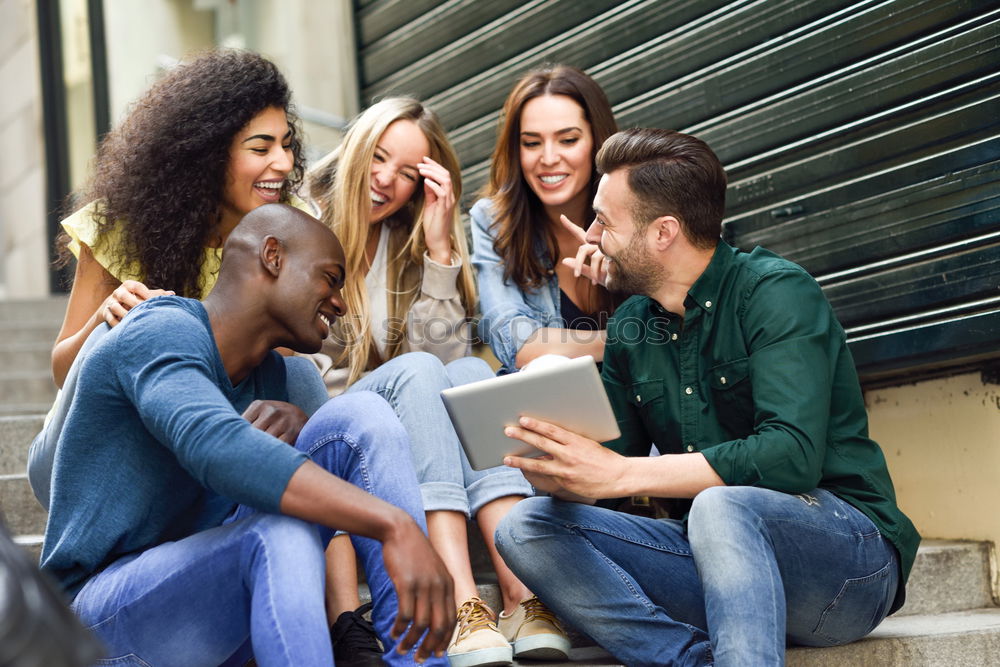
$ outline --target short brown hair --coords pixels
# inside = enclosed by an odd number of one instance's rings
[[[651,128],[635,128],[613,134],[603,145],[596,156],[597,169],[602,175],[622,169],[628,169],[628,183],[633,195],[632,213],[637,225],[644,226],[660,216],[669,215],[679,218],[683,232],[691,243],[700,248],[714,248],[719,240],[724,213],[727,179],[725,171],[714,152],[701,139],[675,131]]]

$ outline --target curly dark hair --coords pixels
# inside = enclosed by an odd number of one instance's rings
[[[302,179],[304,162],[301,132],[291,106],[291,91],[284,77],[273,63],[255,52],[231,49],[207,51],[173,68],[135,103],[123,122],[106,135],[99,148],[92,177],[75,201],[98,202],[96,213],[99,240],[108,239],[108,232],[121,221],[121,246],[113,250],[119,266],[139,265],[146,284],[196,298],[203,296],[200,275],[203,254],[219,222],[232,140],[257,114],[271,107],[285,109],[291,134],[293,166],[281,193],[284,202]]]

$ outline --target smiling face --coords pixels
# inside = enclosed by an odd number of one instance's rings
[[[372,205],[369,221],[373,223],[382,221],[398,211],[411,200],[420,182],[418,166],[424,156],[428,156],[430,152],[430,145],[425,135],[416,122],[409,120],[397,120],[388,126],[378,141],[371,166],[371,181],[370,185]]]
[[[345,278],[345,261],[343,248],[334,234],[318,223],[309,222],[311,233],[305,238],[301,238],[292,246],[285,249],[279,280],[279,290],[275,299],[276,309],[289,337],[283,344],[298,352],[313,353],[320,350],[323,340],[328,337],[333,323],[347,311],[341,293]]]
[[[573,215],[586,206],[593,169],[593,137],[591,127],[586,119],[583,108],[572,99],[564,95],[543,95],[529,100],[522,108],[520,122],[520,162],[523,178],[554,219],[559,213],[568,212]]]
[[[628,184],[628,172],[624,169],[619,169],[601,177],[594,200],[595,221],[587,231],[587,241],[598,245],[609,261],[607,286],[609,290],[624,294],[637,294],[650,295],[661,285],[666,271],[655,259],[647,244],[648,224],[639,228],[634,220],[632,202],[633,194]]]
[[[226,236],[245,214],[261,205],[280,201],[285,179],[293,167],[293,155],[290,147],[291,133],[284,109],[272,107],[257,114],[234,138],[231,145],[222,205],[222,237]]]

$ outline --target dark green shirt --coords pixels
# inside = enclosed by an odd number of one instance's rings
[[[670,313],[649,297],[633,297],[620,306],[609,324],[602,376],[623,435],[605,445],[627,456],[647,455],[651,441],[663,453],[701,452],[726,484],[756,486],[794,494],[822,488],[835,493],[867,515],[899,551],[903,583],[913,564],[920,538],[910,520],[897,508],[894,490],[881,449],[868,435],[868,423],[862,393],[844,333],[819,285],[804,269],[760,247],[747,254],[720,241],[709,265],[687,294],[684,317]],[[902,584],[895,603],[903,603]]]

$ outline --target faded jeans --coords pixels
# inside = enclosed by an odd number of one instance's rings
[[[756,487],[714,487],[695,497],[686,528],[676,520],[647,518],[549,498],[533,498],[518,503],[497,528],[496,547],[517,576],[561,618],[584,632],[627,665],[689,665],[746,666],[784,665],[786,643],[816,646],[843,644],[865,636],[881,622],[893,601],[899,581],[898,553],[864,514],[830,492],[818,489],[798,496]]]
[[[473,357],[460,358],[445,365],[434,355],[424,352],[411,352],[399,356],[381,365],[351,386],[346,393],[361,390],[375,391],[390,403],[410,437],[413,459],[420,486],[425,511],[447,510],[461,512],[473,518],[483,506],[494,500],[508,496],[532,496],[533,490],[520,471],[503,466],[477,471],[471,468],[440,395],[444,389],[492,377],[493,373],[486,361]]]
[[[176,666],[219,665],[235,654],[248,656],[249,645],[260,667],[296,665],[322,666],[334,664],[324,603],[325,547],[334,531],[287,516],[264,513],[240,505],[223,525],[122,558],[88,580],[71,605],[76,613],[107,646],[110,659],[98,664]],[[384,400],[369,392],[359,392],[329,400],[306,424],[294,445],[322,468],[403,509],[426,531],[417,482],[410,464],[408,437]],[[397,594],[382,562],[380,542],[352,535],[353,545],[363,563],[374,602],[373,618],[389,664],[412,664],[413,657],[396,655],[389,633],[397,612]],[[432,658],[424,664],[447,665],[446,659]]]

